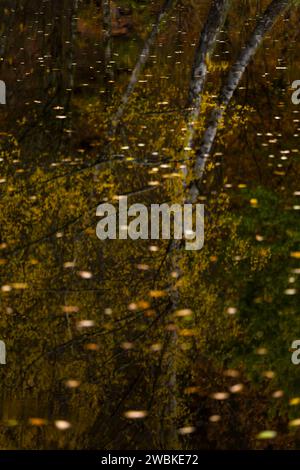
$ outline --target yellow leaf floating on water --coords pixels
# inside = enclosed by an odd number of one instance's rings
[[[239,377],[240,374],[239,371],[238,371],[234,369],[227,369],[229,370],[225,370],[224,373],[225,376],[234,378]]]
[[[277,432],[272,430],[265,430],[263,431],[262,431],[256,436],[258,440],[259,439],[273,439],[277,436]]]
[[[195,335],[195,331],[192,329],[183,329],[179,330],[179,332],[180,336],[184,336],[186,337],[193,336]]]
[[[149,302],[144,300],[141,300],[137,302],[137,306],[138,308],[144,310],[142,309],[146,309],[150,307],[150,306]]]
[[[184,393],[189,395],[190,394],[199,393],[201,390],[202,389],[198,386],[190,386],[192,387],[188,387],[184,389]]]
[[[221,420],[221,416],[219,415],[212,415],[209,417],[209,421],[213,423],[216,423],[220,421]]]
[[[289,403],[292,407],[293,406],[300,404],[300,397],[293,397],[295,398],[290,399]]]
[[[147,415],[147,411],[143,410],[131,410],[126,412],[125,411],[124,416],[128,419],[141,419],[146,417]]]
[[[265,371],[261,374],[265,377],[269,379],[273,379],[275,377],[275,373],[272,371]]]
[[[150,266],[149,268],[149,265],[145,264],[138,264],[137,267],[137,269],[144,271],[149,270]]]
[[[237,313],[237,308],[233,307],[229,307],[227,310],[227,312],[229,315],[233,315]]]
[[[99,348],[98,344],[94,343],[89,343],[85,345],[85,349],[92,351],[96,351],[100,349]]]
[[[297,290],[292,288],[288,288],[290,289],[287,289],[284,291],[285,295],[295,295],[297,292]]]
[[[180,309],[175,312],[175,316],[180,317],[184,317],[191,316],[192,314],[192,310],[190,309]]]
[[[261,347],[256,350],[256,354],[261,355],[266,355],[268,352],[267,348],[263,347]]]
[[[244,387],[243,384],[236,384],[232,386],[231,386],[229,390],[230,390],[231,393],[238,393],[242,391]]]
[[[293,420],[289,422],[289,426],[294,427],[300,426],[300,420],[299,418],[294,420]]]
[[[88,271],[79,271],[78,274],[81,278],[86,279],[91,279],[92,277],[92,273]]]
[[[69,388],[77,388],[80,384],[80,382],[78,380],[74,379],[70,379],[66,381],[65,385]]]
[[[154,298],[158,298],[163,297],[167,295],[165,291],[159,290],[151,290],[149,294],[150,297]]]
[[[137,310],[137,304],[134,302],[130,303],[128,306],[128,310],[133,311],[133,310]]]
[[[281,398],[284,394],[285,393],[281,390],[276,390],[272,395],[273,398]]]
[[[33,426],[44,426],[46,424],[46,420],[41,418],[29,418],[29,423]]]
[[[154,352],[160,352],[162,349],[162,345],[159,343],[155,343],[150,346],[150,350]]]
[[[144,310],[149,308],[150,307],[150,303],[149,302],[144,300],[140,300],[140,301],[130,303],[127,308],[132,311],[137,310]]]
[[[187,426],[183,427],[178,430],[179,434],[183,435],[187,435],[192,433],[195,432],[196,428],[192,426]]]
[[[71,262],[71,261],[69,262],[65,262],[63,266],[65,267],[63,268],[74,268],[75,266],[75,262]]]
[[[86,328],[93,327],[95,324],[96,323],[92,320],[81,320],[77,322],[77,328],[81,329],[82,328]]]
[[[4,292],[10,292],[12,289],[13,288],[9,285],[3,285],[2,287],[1,285],[1,290]]]
[[[17,282],[18,283],[13,283],[12,286],[13,288],[18,289],[26,289],[28,287],[27,283]]]
[[[229,393],[225,392],[218,392],[213,394],[210,396],[214,399],[219,400],[221,400],[219,401],[227,399],[229,397]]]
[[[62,309],[64,313],[77,313],[79,311],[79,307],[78,306],[74,306],[70,305],[68,306],[62,306]]]
[[[68,421],[62,420],[56,420],[55,423],[56,428],[63,431],[68,429],[72,426],[71,425]]]

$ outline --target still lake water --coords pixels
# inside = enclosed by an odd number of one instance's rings
[[[300,8],[293,4],[265,36],[253,59],[249,64],[221,122],[200,188],[199,201],[205,204],[205,246],[199,253],[171,249],[167,240],[98,240],[96,236],[96,207],[102,202],[118,203],[118,197],[127,194],[131,203],[179,202],[184,195],[182,168],[194,160],[193,151],[183,150],[186,142],[189,86],[196,48],[210,7],[211,1],[111,1],[110,22],[100,2],[79,0],[1,1],[0,78],[7,86],[7,105],[1,105],[0,122],[0,339],[6,341],[7,365],[1,365],[0,448],[5,449],[167,449],[233,449],[300,448],[300,367],[291,363],[291,343],[300,336],[299,287],[300,263],[300,162],[299,157],[300,107],[291,103],[292,82],[300,78],[299,22]],[[232,0],[207,60],[208,72],[194,144],[198,148],[210,114],[217,101],[224,80],[269,1]],[[127,87],[136,64],[140,64],[132,92]],[[141,66],[141,54],[152,32],[152,41]]]

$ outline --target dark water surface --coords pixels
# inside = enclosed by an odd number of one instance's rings
[[[0,77],[7,85],[7,104],[0,107],[0,338],[6,342],[7,364],[1,366],[0,445],[1,449],[231,449],[300,448],[300,367],[291,363],[291,343],[300,337],[299,285],[300,263],[300,164],[299,155],[300,107],[291,103],[292,82],[300,78],[299,23],[300,7],[294,1],[265,36],[242,78],[220,125],[200,188],[199,201],[205,204],[205,243],[202,251],[171,250],[168,240],[99,240],[96,236],[96,207],[104,200],[117,204],[119,195],[128,195],[131,204],[141,202],[145,204],[181,201],[184,190],[182,168],[194,160],[194,151],[183,150],[186,144],[189,87],[196,48],[210,7],[211,1],[187,0],[168,2],[166,13],[160,17],[165,1],[111,1],[111,21],[107,23],[101,1],[83,0],[0,0]],[[208,73],[195,133],[195,149],[199,146],[221,86],[269,1],[232,0],[207,59]],[[160,26],[138,75],[133,92],[123,101],[133,71],[159,17]]]

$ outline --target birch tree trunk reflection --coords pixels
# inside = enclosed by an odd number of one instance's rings
[[[208,55],[212,50],[221,28],[224,23],[228,9],[229,4],[229,0],[213,0],[209,13],[201,33],[195,56],[192,72],[192,78],[190,84],[188,100],[189,112],[187,118],[188,128],[186,142],[186,147],[192,147],[194,139],[195,129],[195,121],[199,118],[202,95],[206,80],[207,72],[207,59]],[[164,410],[164,429],[162,437],[164,448],[173,449],[178,448],[178,437],[175,423],[177,414],[177,375],[176,354],[178,347],[178,334],[175,327],[168,332],[166,351],[163,363],[163,367],[165,376],[163,383],[168,395],[167,405]],[[170,251],[171,257],[171,270],[175,279],[170,291],[171,312],[174,313],[178,307],[180,302],[180,294],[176,283],[181,275],[179,267],[179,261],[181,241],[175,240],[171,243]],[[187,168],[183,170],[184,177],[183,184],[183,190],[186,186]]]
[[[213,49],[220,30],[225,21],[229,5],[229,0],[213,0],[207,19],[199,39],[199,42],[196,51],[189,90],[188,103],[189,112],[187,118],[187,125],[188,129],[185,147],[192,148],[194,140],[195,128],[195,123],[199,118],[202,95],[206,80],[207,74],[207,59]]]
[[[106,73],[109,77],[111,80],[113,77],[113,71],[110,64],[112,54],[111,45],[111,27],[112,29],[111,20],[111,15],[110,0],[103,0],[102,3],[103,28],[104,30],[105,52],[105,65]]]
[[[210,154],[217,133],[218,127],[226,109],[248,65],[255,54],[258,48],[261,44],[266,34],[273,26],[281,13],[283,13],[289,4],[291,0],[273,0],[270,4],[257,24],[246,45],[240,54],[238,59],[229,72],[226,82],[221,91],[217,106],[210,115],[208,126],[204,134],[202,144],[198,152],[196,152],[196,159],[194,168],[195,180],[191,186],[192,199],[195,200],[199,192],[197,185],[201,181],[207,160]]]
[[[133,71],[128,85],[126,90],[121,99],[121,102],[116,113],[115,114],[112,119],[112,125],[111,134],[114,135],[118,127],[120,121],[122,117],[130,97],[134,90],[139,78],[141,72],[143,67],[147,61],[150,53],[151,48],[154,43],[162,23],[166,16],[169,10],[172,6],[173,0],[165,0],[164,4],[161,10],[156,23],[154,25],[148,38],[145,43],[142,51],[137,62]]]
[[[240,81],[246,68],[266,34],[274,24],[276,20],[289,4],[289,0],[273,0],[257,24],[248,42],[230,71],[220,95],[218,107],[212,113],[209,125],[205,132],[203,142],[199,150],[196,154],[195,171],[196,180],[192,184],[185,202],[196,202],[199,193],[198,184],[201,180],[206,160],[211,150],[217,131],[220,120]],[[189,103],[193,104],[188,120],[188,145],[192,145],[194,137],[194,130],[193,121],[199,117],[202,94],[207,73],[206,57],[213,46],[225,16],[228,2],[215,0],[212,5],[202,32],[196,54],[189,94]],[[174,448],[173,442],[176,449],[176,432],[174,420],[177,404],[176,397],[177,379],[176,360],[177,338],[177,332],[175,327],[170,333],[170,342],[167,348],[165,362],[166,374],[167,378],[165,384],[169,394],[168,415],[168,421],[165,434],[164,448]],[[177,278],[181,276],[178,266],[178,259],[181,243],[174,240],[170,249],[172,269],[177,273]],[[170,294],[172,313],[178,308],[180,297],[178,289],[174,285]]]

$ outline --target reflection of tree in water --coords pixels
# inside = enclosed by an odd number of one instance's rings
[[[280,39],[272,51],[275,56],[289,26],[282,20],[270,30],[289,2],[273,0],[256,23],[248,18],[252,31],[242,52],[236,51],[232,66],[227,59],[225,37],[236,37],[228,25],[244,22],[244,17],[237,18],[235,4],[216,0],[205,6],[206,21],[193,20],[190,8],[200,9],[198,1],[187,10],[181,2],[165,2],[147,17],[147,7],[134,13],[141,22],[157,20],[138,41],[139,48],[133,50],[132,66],[125,76],[113,62],[111,75],[103,73],[109,62],[117,60],[118,41],[108,38],[101,50],[97,37],[75,30],[76,18],[85,15],[92,26],[104,20],[98,5],[65,1],[63,14],[52,4],[41,7],[32,4],[14,13],[20,36],[8,35],[6,45],[9,58],[25,34],[33,38],[26,44],[23,75],[32,69],[29,80],[12,100],[1,148],[1,219],[2,323],[8,351],[7,367],[0,370],[6,388],[3,394],[3,447],[122,448],[239,448],[290,447],[298,444],[288,429],[289,420],[296,417],[297,405],[288,406],[299,386],[287,349],[296,326],[296,296],[290,294],[296,281],[299,241],[295,226],[292,191],[298,189],[294,171],[283,173],[285,160],[264,169],[267,178],[271,170],[274,180],[259,188],[256,173],[242,172],[232,161],[230,150],[235,136],[246,123],[247,138],[254,142],[258,132],[250,98],[243,104],[237,87],[244,84],[247,66],[259,71],[263,63],[259,48],[264,38],[269,47],[276,33]],[[129,193],[130,200],[147,204],[187,198],[195,178],[199,201],[206,201],[206,245],[201,252],[191,254],[162,242],[110,241],[102,245],[95,237],[95,210],[100,201],[115,201],[117,195]],[[292,164],[296,172],[298,163],[294,142],[284,122],[280,139],[276,125],[272,124],[258,155],[289,150],[296,157]],[[179,15],[184,15],[182,39],[174,44],[167,32]],[[198,145],[202,135],[206,154],[212,154],[199,183],[198,163],[204,148]],[[214,174],[224,156],[223,171],[234,176],[216,185]],[[263,430],[275,430],[279,435],[272,442],[255,439]],[[17,76],[20,65],[2,66],[8,77]],[[177,84],[172,71],[190,67]],[[280,111],[292,122],[292,111],[288,104]],[[298,23],[291,10],[289,20],[291,30]],[[182,163],[189,166],[182,186]],[[63,433],[61,421],[73,425]],[[258,107],[266,99],[258,94]],[[221,88],[220,99],[211,97]],[[292,192],[277,189],[285,184]],[[252,149],[245,149],[245,161]],[[9,14],[3,23],[11,24]],[[103,35],[109,31],[107,20]]]

